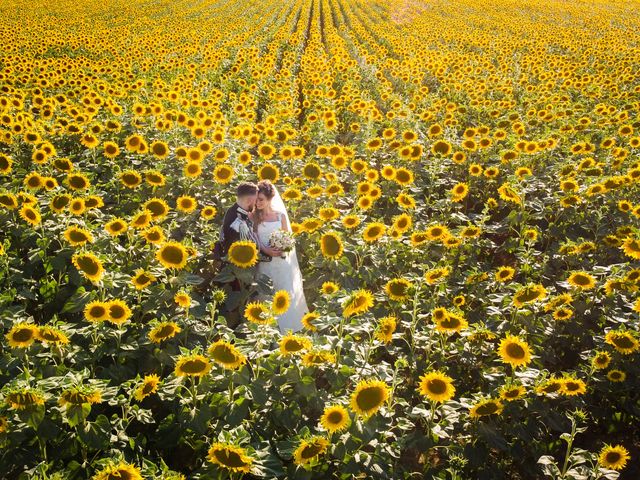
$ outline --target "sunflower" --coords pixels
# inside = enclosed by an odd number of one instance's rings
[[[334,354],[326,351],[314,350],[310,350],[302,355],[301,361],[304,366],[308,367],[312,367],[324,364],[331,363],[335,363],[336,359]]]
[[[66,334],[57,328],[48,326],[42,326],[38,328],[37,337],[39,341],[45,342],[51,345],[64,345],[69,343],[69,340]]]
[[[273,184],[278,180],[280,176],[280,172],[277,166],[273,164],[269,163],[265,163],[257,172],[258,178],[261,180],[270,180]]]
[[[287,356],[300,353],[305,350],[311,349],[312,343],[308,338],[290,333],[280,339],[279,348],[282,355]]]
[[[21,322],[14,325],[5,336],[7,339],[9,346],[16,348],[25,348],[30,346],[38,337],[38,328],[36,325],[28,323]]]
[[[228,251],[228,258],[232,264],[238,267],[243,268],[251,267],[257,263],[258,257],[258,253],[256,245],[254,242],[245,240],[240,240],[232,243]]]
[[[211,367],[210,361],[202,355],[198,354],[184,354],[179,356],[174,371],[175,375],[180,377],[189,376],[200,377],[205,375],[210,371]]]
[[[208,452],[208,458],[210,462],[233,473],[237,472],[244,473],[250,473],[253,460],[248,454],[247,450],[241,447],[227,443],[214,443],[210,448]]]
[[[606,444],[601,450],[598,457],[598,463],[604,467],[615,470],[620,470],[624,468],[629,458],[630,458],[628,450],[621,445],[616,445],[614,446]]]
[[[107,319],[109,315],[108,303],[96,300],[94,300],[86,305],[83,311],[84,316],[86,320],[93,323],[97,323]]]
[[[132,189],[138,187],[142,182],[142,176],[137,172],[133,170],[126,170],[121,173],[119,177],[122,184],[126,187]]]
[[[627,237],[623,242],[620,248],[621,248],[626,255],[634,259],[640,259],[640,241],[637,239],[631,237]]]
[[[431,152],[435,155],[447,156],[451,153],[452,148],[451,144],[444,140],[439,140],[433,143],[431,148]]]
[[[540,284],[530,284],[523,287],[516,292],[513,298],[513,302],[516,307],[520,308],[526,304],[532,303],[545,298],[547,294],[547,292],[544,286]]]
[[[486,399],[478,402],[472,406],[469,410],[469,414],[471,418],[478,418],[484,416],[501,413],[504,407],[500,400],[496,399]]]
[[[362,237],[366,243],[371,243],[377,240],[384,235],[386,231],[386,227],[383,223],[377,222],[368,223],[362,234]]]
[[[99,389],[81,385],[79,386],[74,386],[67,389],[62,392],[58,401],[58,404],[63,407],[68,405],[73,406],[79,406],[85,404],[94,404],[102,402],[102,394]]]
[[[495,280],[498,282],[505,282],[512,279],[515,273],[515,269],[511,267],[507,266],[502,266],[497,269],[495,276]]]
[[[640,346],[640,342],[629,332],[625,331],[620,331],[610,330],[605,336],[605,342],[611,345],[620,353],[626,355],[637,351]]]
[[[521,398],[525,395],[526,391],[525,387],[522,385],[504,385],[500,390],[500,399],[507,401],[513,401]]]
[[[611,356],[608,352],[604,351],[596,351],[593,357],[591,362],[592,366],[596,369],[606,369],[609,365],[611,361]]]
[[[499,195],[501,199],[517,204],[521,204],[522,200],[519,194],[510,186],[506,184],[502,184],[497,190]]]
[[[360,218],[356,215],[347,215],[343,217],[341,221],[344,227],[350,229],[356,228],[360,223]]]
[[[117,236],[123,234],[128,228],[127,222],[123,219],[115,217],[111,220],[105,224],[105,229],[109,235],[113,236]]]
[[[340,405],[332,405],[325,408],[319,422],[325,430],[326,429],[329,433],[340,432],[347,428],[351,422],[351,420],[347,409]]]
[[[166,217],[170,211],[170,207],[164,199],[154,197],[144,202],[143,209],[150,212],[151,216],[155,220],[160,220]]]
[[[67,184],[71,190],[77,191],[84,190],[90,187],[90,182],[88,178],[85,174],[81,173],[68,173],[66,179]]]
[[[107,302],[107,320],[119,326],[128,320],[132,316],[132,311],[124,301],[119,299],[115,299]]]
[[[452,312],[446,312],[446,314],[443,318],[436,320],[436,330],[442,333],[452,334],[460,331],[468,327],[468,323],[462,316]]]
[[[120,153],[120,149],[117,143],[110,141],[108,141],[103,144],[103,152],[105,157],[112,159],[116,158]]]
[[[22,206],[19,211],[20,217],[28,223],[34,226],[41,224],[41,215],[39,210],[30,205],[25,203]]]
[[[446,278],[451,273],[450,267],[440,267],[438,268],[431,269],[425,272],[424,277],[427,284],[432,285]]]
[[[217,213],[217,209],[215,206],[207,205],[202,208],[201,213],[201,218],[207,220],[211,219],[215,217]]]
[[[386,402],[389,396],[389,388],[384,382],[377,380],[361,380],[352,394],[350,401],[350,405],[352,410],[366,419],[377,412],[382,405]]]
[[[44,405],[45,399],[43,394],[39,389],[24,388],[16,389],[11,390],[4,395],[4,401],[12,410],[24,410],[39,405]]]
[[[148,336],[151,342],[156,343],[160,343],[163,341],[171,338],[181,331],[181,329],[177,323],[169,321],[164,322],[160,322],[149,332]]]
[[[561,392],[563,384],[562,379],[554,377],[548,379],[536,386],[535,390],[537,394],[542,395],[546,395],[557,394]]]
[[[452,202],[459,202],[463,200],[467,196],[469,191],[469,187],[467,183],[463,182],[459,182],[450,190],[450,194]]]
[[[191,297],[186,292],[182,291],[178,292],[174,295],[174,302],[179,306],[186,309],[190,307],[191,305]]]
[[[135,214],[129,223],[130,226],[136,229],[141,230],[146,229],[152,221],[152,215],[150,211],[145,209]]]
[[[92,235],[88,230],[75,226],[69,226],[64,233],[65,239],[73,246],[81,246],[87,243],[91,243],[95,240]]]
[[[414,181],[414,175],[412,171],[402,167],[396,170],[394,180],[397,183],[402,186],[406,186],[412,184]]]
[[[591,289],[595,287],[595,278],[587,272],[581,271],[572,272],[567,281],[571,285],[581,290],[587,290]]]
[[[93,282],[99,282],[104,273],[104,269],[100,260],[92,253],[75,253],[72,257],[72,263],[86,278]]]
[[[304,315],[303,316],[301,320],[302,325],[308,330],[313,331],[317,331],[317,327],[312,323],[320,317],[319,313],[313,312],[309,312]]]
[[[235,346],[228,342],[221,340],[209,345],[208,353],[215,362],[227,369],[236,369],[246,363],[247,359],[242,353],[237,350]]]
[[[444,225],[440,224],[436,224],[431,226],[426,229],[425,234],[429,240],[435,241],[440,240],[442,241],[451,236],[449,229]]]
[[[320,436],[315,436],[307,440],[302,440],[294,452],[293,456],[295,464],[302,465],[308,463],[315,459],[320,455],[324,454],[327,451],[329,444],[328,440]]]
[[[526,366],[531,360],[530,349],[528,344],[520,339],[519,337],[508,334],[501,341],[498,350],[498,352],[504,363],[508,363],[514,368],[522,365]]]
[[[615,383],[623,382],[626,378],[626,373],[623,371],[617,369],[613,369],[608,372],[607,373],[607,379]]]
[[[322,253],[325,258],[332,259],[337,259],[341,257],[343,253],[344,249],[342,241],[340,236],[337,232],[331,231],[322,235],[320,241],[320,248]]]
[[[289,308],[291,302],[289,292],[285,290],[279,290],[274,294],[271,305],[271,309],[275,315],[281,315],[285,313]]]
[[[368,290],[364,289],[359,289],[358,291],[352,292],[343,305],[343,314],[346,318],[357,314],[366,312],[373,306],[374,302],[372,293]]]
[[[156,251],[156,259],[166,268],[170,268],[181,269],[185,267],[188,257],[187,251],[184,245],[175,241],[170,241],[166,243]]]
[[[408,292],[414,286],[411,282],[405,279],[401,278],[392,279],[387,282],[385,286],[385,291],[388,296],[391,300],[398,301],[403,301],[407,299],[409,295]]]
[[[160,377],[155,374],[145,376],[141,384],[135,389],[134,393],[134,397],[137,401],[141,401],[148,396],[154,393],[158,390],[160,382]]]
[[[252,302],[247,304],[244,311],[244,315],[246,319],[253,323],[260,324],[270,324],[275,320],[271,314],[270,309],[268,305],[262,302]]]
[[[140,470],[132,464],[121,462],[120,463],[108,465],[98,472],[92,477],[92,480],[112,480],[116,479],[125,480],[143,480]]]
[[[395,316],[386,316],[379,319],[378,326],[375,332],[375,338],[384,343],[388,343],[392,341],[392,337],[397,325],[397,320]]]
[[[229,165],[224,164],[220,164],[215,167],[213,174],[213,179],[216,183],[221,184],[227,184],[231,182],[235,174],[233,167]]]
[[[331,295],[339,291],[340,290],[340,286],[336,283],[331,281],[327,281],[323,283],[321,287],[320,290],[324,295]]]
[[[452,378],[439,371],[433,371],[422,375],[420,378],[420,384],[418,390],[421,394],[425,396],[430,400],[436,402],[445,402],[453,398],[455,391]]]

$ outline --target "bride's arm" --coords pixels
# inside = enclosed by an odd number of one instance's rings
[[[291,232],[291,228],[290,227],[287,223],[286,215],[285,215],[281,213],[281,222],[282,230]]]

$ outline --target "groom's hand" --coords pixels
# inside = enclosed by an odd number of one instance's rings
[[[269,255],[273,257],[282,257],[283,255],[282,251],[274,248],[268,247],[264,247],[264,252]]]

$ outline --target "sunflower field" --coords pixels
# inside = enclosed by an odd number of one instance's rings
[[[0,478],[21,480],[260,479],[640,479],[640,2],[636,0],[198,0],[32,0],[1,0],[0,19]],[[302,332],[280,334],[274,318],[288,308],[289,297],[255,276],[257,258],[253,244],[235,243],[222,266],[212,256],[225,210],[234,204],[237,183],[270,179],[282,193],[290,215],[309,308]]]

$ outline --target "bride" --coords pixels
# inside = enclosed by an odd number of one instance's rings
[[[275,186],[268,180],[263,180],[258,183],[258,193],[252,220],[261,251],[272,257],[270,261],[258,262],[258,273],[262,273],[271,278],[275,291],[285,290],[289,293],[290,301],[290,308],[283,314],[276,317],[281,334],[291,330],[295,332],[303,328],[301,318],[308,312],[308,308],[303,289],[303,282],[295,248],[286,254],[269,246],[270,233],[278,229],[291,231],[288,215],[284,204]]]

